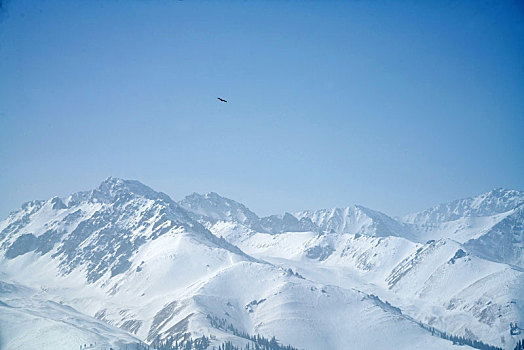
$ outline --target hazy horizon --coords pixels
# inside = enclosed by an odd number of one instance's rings
[[[244,205],[260,217],[274,215],[280,215],[286,212],[295,212],[309,210],[328,209],[335,208],[335,206],[298,208],[291,210],[285,209],[279,212],[272,211],[262,214],[260,213],[247,203],[241,201],[225,194],[214,191],[200,192],[189,192],[181,197],[174,197],[161,189],[153,187],[144,182],[137,179],[131,179],[114,176],[109,176],[100,181],[97,185],[87,188],[60,195],[57,197],[64,198],[74,193],[92,190],[98,187],[102,182],[107,180],[110,178],[114,178],[124,180],[128,180],[137,181],[157,192],[161,192],[166,194],[173,200],[177,202],[194,193],[204,195],[213,192],[223,197],[237,201]],[[409,214],[413,214],[436,206],[442,204],[448,203],[457,200],[463,199],[468,197],[462,197],[460,198],[451,198],[443,202],[435,203],[427,207],[399,215],[393,215],[387,212],[383,212],[392,217],[402,217]],[[521,189],[498,187],[496,187],[484,192],[475,194],[474,193],[471,197],[495,190],[499,189],[508,190],[514,190],[522,192]],[[355,205],[364,205],[361,203],[349,202],[337,207],[345,207]],[[35,198],[32,200],[46,200],[51,199],[55,195],[44,198]],[[23,203],[18,207],[12,210],[16,212]],[[377,209],[375,208],[369,207],[369,209]]]

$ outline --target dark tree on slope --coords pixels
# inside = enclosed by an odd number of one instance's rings
[[[503,350],[501,348],[484,343],[480,341],[474,340],[461,336],[451,334],[438,330],[433,327],[424,324],[421,322],[418,324],[423,328],[431,332],[432,335],[437,336],[444,339],[452,341],[456,345],[468,345],[474,348],[482,350]]]
[[[205,350],[210,346],[209,338],[205,336],[199,338],[193,339],[191,338],[189,333],[184,333],[176,338],[170,337],[166,339],[153,342],[152,347],[158,350]]]
[[[210,315],[207,315],[207,318],[210,322],[212,326],[216,328],[227,332],[242,338],[252,341],[254,344],[252,350],[299,350],[289,345],[280,345],[274,336],[270,339],[264,337],[259,334],[252,336],[245,332],[241,331],[237,329],[231,324],[227,322],[227,320]],[[242,348],[231,348],[235,350],[237,349],[242,350]],[[245,349],[251,349],[250,347]]]

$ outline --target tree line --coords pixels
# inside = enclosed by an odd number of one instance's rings
[[[431,332],[431,334],[435,336],[439,336],[440,338],[448,340],[453,342],[453,344],[460,345],[468,345],[474,348],[482,350],[502,350],[504,349],[488,344],[484,343],[480,341],[467,338],[468,337],[454,335],[438,330],[433,327],[431,327],[420,322],[419,325],[423,328]]]
[[[266,350],[298,350],[298,348],[293,347],[290,345],[280,345],[274,336],[270,339],[264,337],[259,334],[255,335],[251,335],[246,332],[237,330],[232,324],[227,322],[227,320],[210,315],[207,315],[207,319],[209,320],[211,325],[215,328],[219,329],[250,341],[254,343],[254,347],[218,349],[219,350],[241,350],[245,349]],[[234,346],[231,343],[230,346]]]

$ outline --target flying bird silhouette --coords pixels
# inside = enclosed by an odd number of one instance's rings
[[[218,100],[222,102],[227,103],[227,100],[223,99],[219,97],[217,97]]]

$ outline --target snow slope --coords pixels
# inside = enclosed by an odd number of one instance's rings
[[[0,300],[12,307],[0,306],[9,311],[0,316],[0,330],[9,329],[9,345],[14,349],[40,332],[48,335],[52,342],[61,337],[70,344],[89,341],[116,346],[137,338],[150,344],[173,338],[182,342],[190,338],[211,337],[211,347],[230,341],[240,346],[250,342],[241,333],[276,336],[280,343],[306,349],[369,349],[394,347],[399,349],[456,348],[451,342],[431,335],[419,322],[450,333],[509,348],[519,339],[508,335],[510,322],[524,322],[522,292],[523,273],[519,271],[522,213],[514,196],[503,195],[489,206],[495,210],[489,217],[448,217],[454,220],[472,221],[465,232],[450,233],[446,228],[450,221],[429,222],[422,220],[432,215],[402,222],[376,211],[359,206],[279,215],[261,218],[241,204],[213,193],[205,195],[192,194],[179,202],[136,181],[108,178],[98,188],[66,197],[26,203],[0,224],[0,267],[3,272],[2,279],[24,291]],[[76,327],[84,331],[68,331],[70,339],[54,331],[54,321],[69,318],[71,330]],[[16,331],[5,324],[25,325],[32,316],[35,327]],[[499,252],[489,247],[509,235],[507,245]],[[428,232],[439,236],[427,243],[421,239]],[[53,348],[44,338],[37,345],[43,348]],[[458,242],[445,236],[464,237]]]
[[[305,211],[295,214],[299,219],[308,218],[324,231],[335,233],[347,233],[362,234],[374,236],[409,236],[410,232],[409,228],[386,215],[380,212],[369,209],[362,206],[355,205],[343,208],[324,209],[312,211]]]
[[[524,192],[514,190],[496,189],[475,197],[458,200],[445,204],[441,204],[433,208],[417,213],[406,216],[402,220],[406,225],[411,225],[414,237],[420,241],[448,238],[465,244],[468,249],[481,257],[497,262],[507,263],[524,269],[524,231],[523,227],[524,217]]]
[[[44,289],[39,291],[0,280],[0,348],[7,350],[28,349],[76,349],[85,344],[92,345],[91,349],[107,349],[111,347],[115,349],[123,349],[127,346],[133,346],[140,341],[121,329],[111,326],[94,318],[87,316],[68,306],[46,299],[47,294]]]
[[[515,190],[510,190],[499,188],[491,191],[474,197],[456,200],[449,203],[445,203],[423,211],[405,216],[402,221],[409,223],[425,225],[451,221],[466,217],[484,217],[507,212],[518,207],[524,203],[524,192]]]
[[[240,247],[249,254],[287,268],[291,268],[306,278],[345,288],[358,288],[370,294],[375,294],[388,301],[416,320],[447,332],[466,336],[502,346],[502,341],[511,343],[513,339],[507,335],[510,322],[522,322],[524,298],[522,291],[524,287],[524,273],[514,269],[507,265],[488,261],[475,256],[458,243],[448,239],[419,244],[400,237],[374,237],[355,234],[323,235],[299,232],[275,236],[259,233],[239,243]]]

